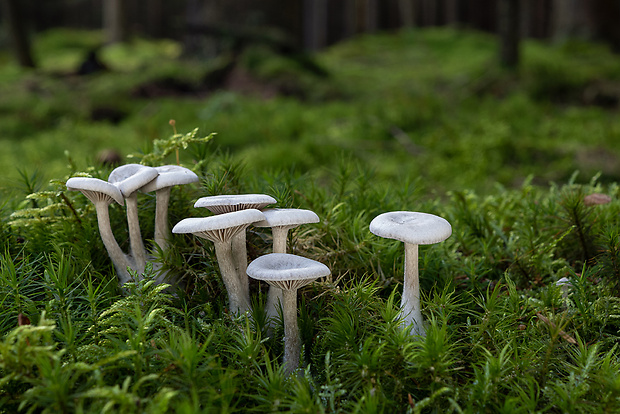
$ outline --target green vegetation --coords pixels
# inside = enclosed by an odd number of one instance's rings
[[[374,413],[469,412],[617,412],[620,408],[620,210],[617,161],[619,58],[594,45],[570,43],[559,47],[527,42],[520,74],[503,72],[495,66],[495,41],[486,35],[435,29],[359,38],[330,49],[316,58],[329,77],[301,69],[300,63],[258,47],[248,48],[236,61],[244,73],[230,90],[214,90],[205,83],[228,62],[178,62],[174,43],[141,43],[101,51],[112,72],[80,77],[68,74],[83,50],[99,41],[96,34],[51,33],[39,40],[38,53],[47,55],[42,72],[22,73],[7,63],[0,69],[0,126],[2,134],[3,195],[0,213],[0,412],[347,412]],[[212,246],[192,237],[174,235],[171,250],[157,258],[165,269],[184,276],[184,286],[170,290],[154,285],[148,268],[144,280],[119,288],[98,232],[94,208],[80,193],[65,190],[64,180],[82,172],[105,180],[112,167],[94,161],[97,150],[116,147],[133,162],[175,163],[177,148],[181,162],[201,176],[201,183],[173,189],[169,221],[207,214],[191,207],[198,197],[217,194],[266,193],[275,196],[279,207],[311,208],[322,222],[291,230],[289,251],[321,261],[332,269],[332,278],[299,290],[299,315],[305,371],[286,379],[282,366],[282,323],[268,336],[263,307],[267,286],[252,281],[253,319],[228,314]],[[377,214],[398,209],[440,214],[453,224],[453,235],[443,243],[420,248],[420,265],[423,311],[428,324],[426,338],[416,338],[399,328],[398,311],[402,281],[402,244],[371,235],[367,226]],[[248,252],[251,258],[270,252],[270,231],[253,227],[248,233]],[[140,194],[140,220],[145,238],[153,234],[154,195]],[[127,240],[124,209],[111,205],[111,222],[118,240]],[[272,98],[239,93],[248,89],[248,74],[267,83],[257,92]],[[195,126],[199,136],[217,133],[208,143],[189,142]],[[591,204],[591,194],[608,195],[610,202]],[[555,286],[562,276],[570,279],[568,287]],[[173,132],[168,120],[175,119],[179,135]]]

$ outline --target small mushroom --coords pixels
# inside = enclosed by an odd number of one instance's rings
[[[286,249],[287,235],[289,230],[303,224],[316,223],[320,221],[317,214],[309,210],[301,209],[286,208],[284,209],[270,209],[264,210],[265,220],[252,224],[256,227],[271,227],[272,231],[273,245],[273,253],[286,253]],[[269,290],[267,299],[266,310],[268,318],[272,320],[277,316],[278,303],[282,301],[282,291],[276,287],[272,285]]]
[[[272,253],[257,258],[248,265],[246,274],[255,279],[264,281],[270,285],[282,290],[283,294],[282,305],[283,313],[285,349],[284,354],[284,363],[287,375],[293,372],[299,367],[301,345],[297,320],[297,289],[310,283],[318,278],[328,276],[330,272],[329,268],[320,262],[307,258],[295,255],[283,253]]]
[[[230,310],[235,313],[239,312],[244,313],[250,309],[249,291],[243,287],[238,277],[233,258],[231,246],[231,239],[240,232],[244,232],[250,224],[264,219],[264,215],[258,209],[249,209],[201,218],[187,218],[179,222],[173,227],[172,232],[176,234],[190,233],[214,242],[216,255],[222,278],[227,290]]]
[[[403,241],[405,245],[404,286],[401,304],[401,312],[405,326],[412,325],[412,333],[424,336],[425,332],[420,306],[418,258],[418,245],[435,244],[448,238],[452,232],[451,224],[443,218],[430,214],[406,211],[399,211],[380,214],[371,221],[369,228],[372,233],[381,237]]]
[[[187,184],[198,181],[198,177],[195,173],[188,169],[177,165],[167,165],[154,168],[158,172],[158,176],[139,190],[145,192],[156,191],[155,231],[154,236],[154,241],[162,251],[166,251],[168,247],[169,232],[168,221],[168,208],[172,186]]]
[[[128,267],[133,268],[135,263],[121,250],[112,232],[109,215],[108,206],[113,202],[123,205],[123,197],[121,191],[114,185],[102,180],[96,178],[78,177],[74,177],[67,180],[66,184],[67,190],[77,190],[82,192],[94,205],[96,210],[99,230],[101,238],[108,253],[116,269],[121,285],[130,280],[130,276],[127,269]]]
[[[143,272],[146,264],[146,254],[140,230],[138,214],[137,199],[137,191],[157,177],[158,173],[155,168],[136,164],[126,164],[113,170],[109,176],[107,181],[118,187],[125,199],[130,243],[130,254],[134,258],[136,266],[134,269],[139,274]]]
[[[206,208],[214,214],[220,214],[248,209],[256,209],[260,210],[271,204],[276,203],[276,200],[272,196],[261,194],[240,194],[238,195],[223,195],[203,197],[197,200],[193,207],[198,208]],[[231,242],[235,266],[240,284],[249,298],[249,285],[246,273],[247,259],[246,233],[245,231],[237,233]]]

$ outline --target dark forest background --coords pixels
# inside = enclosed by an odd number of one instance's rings
[[[152,0],[1,0],[0,19],[4,28],[0,41],[0,48],[12,47],[22,66],[37,66],[29,50],[29,35],[55,27],[84,28],[105,28],[107,42],[123,41],[135,36],[155,38],[171,38],[183,41],[186,54],[209,55],[216,54],[223,44],[260,40],[280,43],[289,48],[317,50],[358,34],[415,26],[421,27],[451,25],[501,34],[506,50],[502,58],[509,66],[519,59],[516,44],[521,38],[541,38],[559,41],[571,37],[575,37],[606,42],[616,51],[620,50],[620,1],[614,0],[293,0],[182,0],[176,1]]]

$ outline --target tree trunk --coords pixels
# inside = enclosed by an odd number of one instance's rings
[[[3,8],[2,9],[3,13],[6,17],[6,21],[14,52],[20,66],[30,68],[36,67],[32,54],[31,47],[28,35],[26,22],[24,17],[20,8],[20,0],[1,0]]]
[[[126,41],[128,37],[127,21],[126,17],[125,2],[124,0],[103,0],[103,18],[106,41],[111,44]]]
[[[499,0],[498,7],[498,29],[500,41],[500,61],[501,65],[507,68],[513,69],[517,68],[519,63],[520,23],[520,15],[519,4],[520,0]]]

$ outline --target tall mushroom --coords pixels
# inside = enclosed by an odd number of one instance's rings
[[[381,237],[403,241],[405,245],[404,281],[404,286],[401,304],[401,312],[405,326],[412,325],[412,333],[424,336],[425,332],[420,305],[418,257],[418,245],[435,244],[448,238],[452,232],[451,224],[446,220],[433,214],[405,211],[399,211],[380,214],[371,221],[369,228],[372,233]]]
[[[297,319],[297,289],[310,283],[318,278],[328,276],[330,272],[329,268],[320,262],[307,258],[295,255],[283,253],[272,253],[257,258],[248,265],[247,274],[254,279],[261,280],[283,291],[282,305],[283,313],[285,350],[284,355],[284,362],[287,375],[294,372],[299,366],[301,344]]]
[[[134,269],[139,274],[144,271],[146,262],[146,253],[142,239],[139,223],[137,201],[137,191],[157,177],[158,173],[155,168],[136,164],[126,164],[113,170],[107,180],[118,187],[125,198],[130,244],[130,253],[134,260],[136,265]]]
[[[195,208],[206,208],[214,214],[220,214],[248,209],[256,209],[260,210],[271,204],[276,203],[276,200],[271,196],[263,194],[240,194],[238,195],[227,195],[209,196],[198,199],[194,205]],[[232,239],[232,249],[235,266],[240,284],[249,298],[249,285],[246,273],[247,261],[246,232],[244,231],[236,234]]]
[[[121,285],[130,280],[130,275],[127,268],[134,268],[133,260],[126,255],[119,246],[113,234],[111,227],[108,208],[110,204],[114,201],[123,206],[123,197],[121,191],[114,185],[100,179],[83,177],[74,177],[67,180],[66,184],[67,190],[77,190],[82,192],[94,205],[96,210],[99,230],[101,238],[108,253],[114,265]]]
[[[250,224],[264,219],[264,215],[258,209],[248,209],[202,218],[187,218],[179,222],[173,227],[172,232],[177,234],[190,233],[214,242],[215,251],[223,281],[227,290],[230,310],[235,313],[239,312],[244,313],[250,309],[249,291],[243,287],[237,274],[232,254],[231,239],[240,232],[244,232]]]
[[[162,251],[168,250],[169,231],[168,220],[168,211],[171,189],[172,186],[188,184],[198,181],[198,177],[195,173],[188,169],[177,165],[167,165],[154,168],[159,173],[156,178],[141,188],[140,191],[145,192],[156,191],[156,200],[155,223],[154,241]]]
[[[271,227],[272,231],[273,245],[273,253],[286,253],[287,234],[289,230],[303,224],[316,223],[320,221],[318,215],[310,210],[289,208],[280,209],[277,208],[264,210],[265,220],[255,223],[254,227]],[[266,309],[268,319],[273,320],[277,315],[278,303],[282,301],[282,291],[271,284],[268,294]]]

